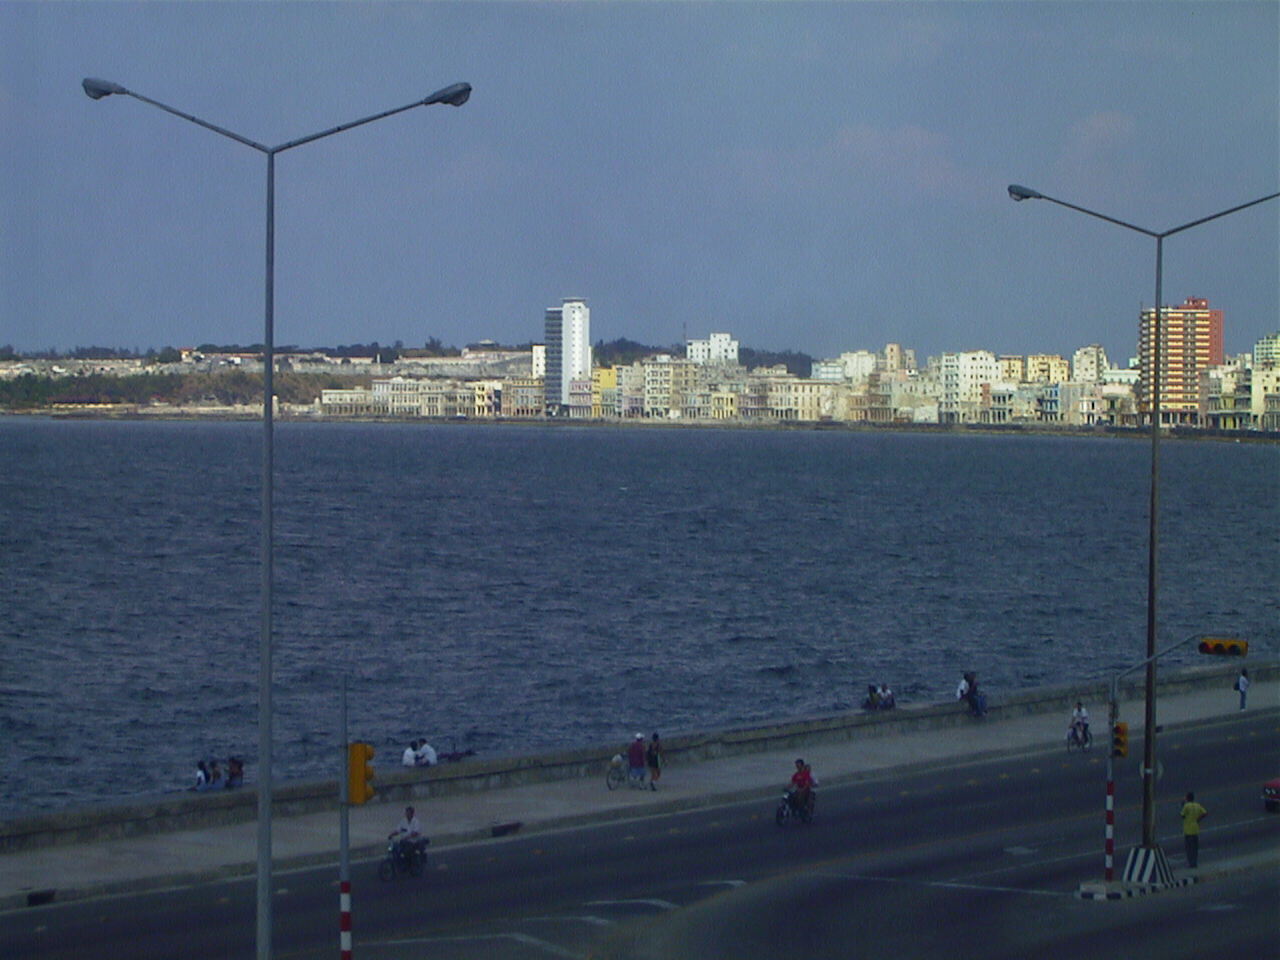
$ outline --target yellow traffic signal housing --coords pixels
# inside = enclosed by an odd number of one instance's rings
[[[348,802],[353,805],[362,805],[374,796],[375,790],[373,783],[375,776],[372,760],[376,752],[370,743],[353,742],[348,745]]]
[[[1248,642],[1240,639],[1227,637],[1204,637],[1199,642],[1198,649],[1201,654],[1224,656],[1246,656],[1248,651]]]
[[[1118,722],[1114,724],[1112,732],[1112,748],[1111,755],[1114,757],[1126,757],[1128,754],[1128,724],[1124,722]]]

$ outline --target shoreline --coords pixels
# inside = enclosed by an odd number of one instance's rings
[[[1053,425],[1037,423],[993,424],[967,423],[948,424],[899,422],[887,423],[867,423],[832,421],[782,421],[650,419],[456,418],[373,416],[331,416],[282,412],[274,415],[273,422],[333,424],[415,424],[425,426],[483,427],[506,426],[550,427],[586,429],[594,428],[754,430],[954,435],[1048,436],[1117,439],[1150,439],[1151,433],[1146,427]],[[93,408],[13,410],[0,408],[0,417],[57,420],[202,422],[262,422],[260,409],[181,407],[142,407],[135,405],[122,405],[114,409]],[[1280,443],[1280,432],[1251,430],[1215,430],[1188,427],[1164,429],[1162,439],[1229,442]]]

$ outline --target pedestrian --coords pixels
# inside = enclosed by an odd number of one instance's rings
[[[1207,815],[1207,810],[1195,800],[1194,792],[1188,792],[1180,813],[1183,826],[1184,843],[1188,867],[1194,870],[1198,865],[1198,854],[1200,827],[1200,823]]]
[[[1234,688],[1239,694],[1239,709],[1242,711],[1246,709],[1247,693],[1250,683],[1246,668],[1242,668],[1240,674],[1234,684]]]
[[[628,749],[629,780],[633,786],[643,786],[646,758],[646,751],[643,733],[636,733],[634,738]]]
[[[658,732],[654,732],[646,750],[646,763],[648,770],[651,790],[656,790],[656,783],[660,779],[663,749]]]

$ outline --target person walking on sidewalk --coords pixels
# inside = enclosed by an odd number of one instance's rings
[[[661,772],[663,748],[658,733],[654,732],[651,739],[646,748],[645,757],[649,775],[650,790],[656,790],[656,784],[660,778]]]
[[[1207,815],[1207,810],[1195,800],[1194,792],[1188,792],[1180,812],[1183,828],[1184,844],[1188,867],[1194,870],[1198,865],[1198,853],[1200,829],[1200,823]]]
[[[1239,694],[1239,709],[1242,711],[1246,709],[1247,693],[1250,683],[1246,668],[1242,668],[1240,674],[1234,684],[1234,688]]]
[[[631,787],[643,787],[645,771],[646,751],[643,733],[636,733],[634,738],[628,749],[628,774]]]

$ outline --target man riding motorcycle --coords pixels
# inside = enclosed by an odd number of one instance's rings
[[[428,842],[426,837],[421,834],[421,825],[412,806],[407,806],[404,815],[396,829],[388,835],[388,840],[395,841],[395,856],[402,860],[407,859],[413,851],[423,851]]]

